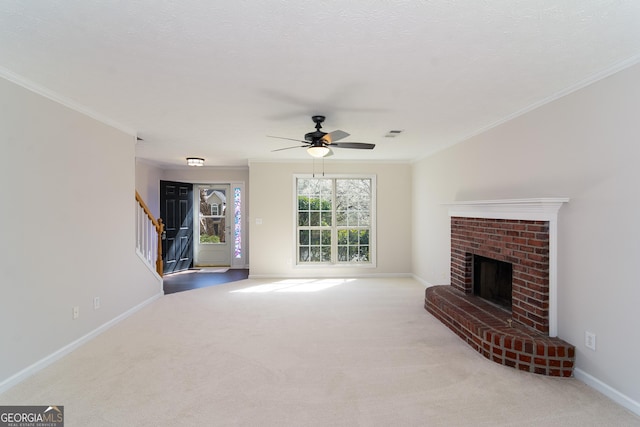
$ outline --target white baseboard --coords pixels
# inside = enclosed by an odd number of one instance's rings
[[[232,265],[228,268],[233,269],[249,269],[249,265],[245,264],[243,265]]]
[[[310,277],[313,275],[287,275],[287,276],[279,274],[249,274],[248,279],[261,279],[278,280],[301,279],[307,279],[311,278],[316,279],[353,279],[376,278],[410,278],[413,276],[409,273],[375,273],[373,274],[341,275],[322,276]]]
[[[574,368],[574,377],[584,383],[598,391],[632,412],[640,416],[640,404],[627,396],[598,379],[578,368]]]
[[[435,285],[419,277],[414,274],[412,274],[411,277],[415,280],[419,282],[425,286],[425,288],[431,287]]]
[[[164,295],[162,291],[161,292],[142,302],[83,336],[58,350],[46,357],[38,361],[8,378],[0,383],[0,394],[4,392],[39,371],[50,365],[97,336],[142,308]]]

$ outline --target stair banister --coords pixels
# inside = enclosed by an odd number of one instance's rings
[[[138,217],[136,223],[136,238],[137,242],[136,247],[146,261],[151,264],[155,261],[155,269],[159,276],[163,277],[162,246],[162,238],[164,231],[164,225],[161,218],[156,219],[138,192],[135,191],[135,198],[138,204]]]

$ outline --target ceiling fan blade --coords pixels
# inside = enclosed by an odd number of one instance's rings
[[[281,139],[293,141],[299,142],[307,144],[310,142],[302,140],[298,139],[290,138],[275,136],[267,135],[267,137],[279,139]]]
[[[287,147],[274,150],[271,151],[274,152],[286,150],[296,148],[307,148],[307,146],[290,146],[292,147]]]
[[[334,143],[330,145],[333,147],[345,148],[356,149],[373,149],[375,146],[375,144],[367,143],[349,142],[345,142],[343,143]]]
[[[326,143],[331,144],[335,142],[333,141],[337,141],[345,138],[349,136],[350,136],[350,134],[341,130],[337,130],[327,134],[322,138],[324,139]]]

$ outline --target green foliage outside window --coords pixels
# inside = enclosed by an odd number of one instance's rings
[[[331,226],[332,222],[332,207],[331,200],[316,198],[317,197],[298,196],[298,226]]]
[[[209,235],[203,234],[201,235],[200,236],[200,243],[220,243],[220,237],[216,235]]]

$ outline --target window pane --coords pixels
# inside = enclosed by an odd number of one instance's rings
[[[362,261],[369,261],[369,247],[367,246],[361,246],[360,249],[360,253],[361,257],[363,257]]]
[[[320,230],[311,230],[311,245],[319,245],[320,243]]]
[[[309,225],[312,226],[320,226],[320,213],[316,211],[312,211],[311,213],[310,211],[310,220]]]
[[[319,201],[318,195],[314,195],[310,198],[309,203],[309,209],[312,210],[319,210],[320,208],[320,199]]]
[[[338,261],[342,262],[346,262],[348,259],[348,247],[346,246],[338,246]]]
[[[332,215],[330,211],[328,212],[322,212],[321,215],[321,222],[322,226],[331,226],[332,224]]]
[[[299,179],[297,182],[297,192],[299,195],[302,194],[306,194],[306,188],[307,190],[309,184],[309,180],[307,179]]]
[[[331,194],[326,194],[322,197],[320,205],[320,209],[324,211],[331,211],[332,209],[332,205]]]
[[[330,262],[331,260],[331,248],[328,246],[323,246],[322,249],[322,261],[325,262]]]
[[[299,254],[299,261],[301,262],[305,262],[309,261],[309,248],[307,247],[300,247]]]
[[[331,231],[329,230],[323,230],[322,233],[322,245],[331,245]]]
[[[359,216],[357,211],[349,211],[348,216],[348,225],[351,226],[358,226],[358,218]]]
[[[309,213],[307,212],[299,212],[298,217],[298,225],[301,226],[308,226],[309,224]]]
[[[311,257],[310,261],[313,262],[319,262],[321,261],[320,254],[320,248],[318,247],[311,247]]]
[[[369,212],[365,211],[361,211],[359,214],[359,225],[362,226],[366,226],[370,225],[370,216]]]
[[[309,201],[308,197],[302,196],[298,196],[298,210],[301,211],[305,211],[309,209]]]
[[[224,236],[220,236],[220,224],[221,220],[212,216],[217,213],[218,206],[217,204],[226,199],[223,192],[221,197],[215,194],[213,190],[205,188],[200,188],[199,193],[200,198],[199,211],[199,240],[201,244],[211,244],[220,243]]]
[[[299,244],[302,245],[307,245],[310,243],[309,230],[300,230],[299,233]]]
[[[349,261],[357,261],[358,252],[358,248],[355,246],[349,246]]]
[[[348,231],[343,229],[339,229],[337,233],[338,237],[338,241],[337,244],[340,245],[346,245],[348,242]]]

